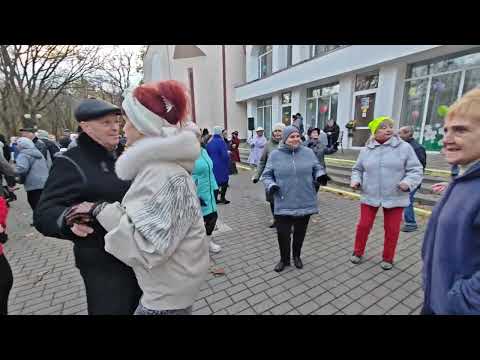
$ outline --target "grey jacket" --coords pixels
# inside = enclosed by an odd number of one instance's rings
[[[407,207],[409,204],[409,192],[402,191],[399,187],[400,181],[408,184],[410,191],[414,190],[421,182],[423,177],[423,168],[411,146],[402,140],[396,134],[385,143],[381,144],[374,140],[367,143],[366,147],[362,149],[356,163],[353,167],[351,181],[360,183],[362,193],[361,202],[371,206],[388,208],[401,207]]]
[[[258,180],[262,174],[265,168],[269,156],[272,151],[277,149],[279,145],[280,141],[276,141],[272,138],[267,144],[265,148],[259,161],[257,170],[256,174],[253,178]]]
[[[49,174],[46,160],[30,139],[24,138],[18,138],[17,143],[19,153],[16,160],[16,172],[22,180],[26,191],[43,189]]]
[[[282,143],[277,150],[272,151],[269,157],[264,171],[260,179],[264,183],[267,193],[273,185],[279,186],[280,190],[274,194],[274,214],[279,215],[302,216],[318,213],[317,198],[314,183],[317,178],[325,174],[325,170],[319,163],[317,158],[311,149],[301,146],[294,150]]]

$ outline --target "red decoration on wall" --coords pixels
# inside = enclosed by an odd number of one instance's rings
[[[324,105],[320,107],[320,113],[323,114],[327,112],[328,110],[328,106]]]

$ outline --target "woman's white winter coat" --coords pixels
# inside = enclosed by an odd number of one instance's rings
[[[105,250],[133,268],[143,293],[141,301],[142,305],[153,310],[169,310],[186,308],[192,305],[207,275],[209,263],[209,252],[200,205],[191,175],[194,164],[200,153],[200,146],[193,132],[183,130],[174,135],[165,138],[153,137],[141,139],[125,151],[116,164],[117,175],[124,180],[133,180],[132,185],[121,203],[108,204],[96,218],[108,232],[105,238]]]

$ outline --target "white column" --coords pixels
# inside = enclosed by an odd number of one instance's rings
[[[337,123],[342,133],[343,130],[342,146],[347,149],[349,146],[348,132],[345,126],[353,117],[352,112],[354,87],[355,75],[347,75],[340,78],[339,81],[338,110],[337,108]]]
[[[273,94],[272,97],[272,126],[277,123],[282,121],[281,120],[281,103],[280,94]]]
[[[292,115],[293,115],[299,112],[302,113],[301,98],[301,88],[297,88],[292,90]],[[303,106],[303,110],[305,110],[305,106]]]
[[[379,81],[375,104],[374,116],[376,117],[385,115],[386,116],[391,116],[395,121],[395,126],[398,127],[400,117],[403,92],[404,79],[406,72],[406,64],[402,63],[390,64],[380,68],[379,77]]]

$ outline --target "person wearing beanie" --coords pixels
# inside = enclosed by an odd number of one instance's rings
[[[458,167],[458,172],[448,185],[432,212],[424,236],[421,254],[422,264],[422,285],[424,296],[424,301],[421,313],[425,315],[480,315],[480,196],[478,196],[480,185],[480,89],[476,88],[468,92],[449,107],[444,122],[443,153],[449,165]]]
[[[357,226],[353,253],[350,260],[353,264],[359,264],[362,260],[369,234],[375,220],[376,214],[379,208],[383,207],[385,233],[382,269],[387,270],[392,268],[402,220],[403,211],[409,204],[409,192],[414,190],[421,183],[423,176],[423,168],[412,147],[401,139],[394,132],[393,128],[394,122],[390,117],[382,116],[371,121],[368,125],[372,135],[360,153],[356,162],[352,169],[351,185],[352,189],[361,189],[360,217]]]
[[[72,241],[76,265],[85,284],[88,313],[92,315],[130,315],[135,311],[142,293],[132,268],[104,250],[106,230],[96,222],[87,224],[71,221],[71,215],[83,201],[107,201],[111,203],[122,200],[130,185],[130,181],[125,181],[119,178],[115,171],[116,156],[115,151],[118,144],[121,119],[121,110],[117,106],[98,99],[84,99],[73,112],[82,130],[77,140],[79,144],[71,149],[57,154],[40,200],[34,212],[34,226],[43,235]]]
[[[290,250],[292,246],[294,265],[300,269],[304,266],[300,256],[310,216],[318,212],[317,198],[315,190],[314,183],[325,181],[325,172],[312,150],[301,145],[301,137],[299,129],[294,126],[288,126],[283,130],[282,141],[277,150],[272,150],[260,179],[264,184],[269,197],[273,198],[274,204],[274,211],[280,254],[280,260],[273,270],[280,273],[285,267],[290,265]],[[293,229],[293,245],[291,239],[292,227]]]
[[[22,183],[27,194],[27,200],[33,212],[34,211],[40,199],[44,187],[48,177],[48,167],[47,162],[35,145],[31,139],[20,137],[17,141],[19,152],[15,166],[16,166],[16,174],[20,181]]]
[[[225,198],[228,187],[230,168],[230,159],[227,146],[222,135],[223,129],[220,125],[213,128],[213,137],[206,146],[206,149],[213,163],[213,172],[219,189],[215,190],[215,199],[218,204],[228,204],[231,202]],[[220,193],[220,199],[217,198]]]
[[[265,146],[267,144],[267,140],[264,134],[264,130],[261,126],[256,129],[256,136],[248,138],[247,142],[250,146],[250,153],[248,159],[248,163],[253,166],[257,167]]]
[[[192,130],[185,129],[190,107],[187,88],[174,79],[144,84],[125,92],[122,106],[126,115],[124,130],[127,140],[127,148],[117,161],[115,171],[119,178],[132,183],[122,201],[110,202],[100,200],[95,203],[85,202],[71,215],[71,221],[83,223],[99,223],[107,232],[105,239],[105,250],[119,260],[132,267],[143,294],[134,315],[160,315],[191,314],[193,304],[207,276],[209,264],[209,253],[200,203],[192,176],[195,162],[200,154],[200,144]]]
[[[326,171],[325,158],[325,154],[331,154],[336,151],[332,148],[328,148],[320,139],[321,130],[318,128],[312,128],[305,143],[305,146],[313,150],[318,160],[321,165]],[[316,184],[316,192],[318,193],[320,185],[326,186],[327,184],[326,182],[322,184]],[[327,181],[331,179],[327,176]]]
[[[221,246],[214,242],[212,234],[215,228],[218,217],[215,192],[218,188],[213,171],[213,163],[205,148],[205,145],[201,144],[201,150],[200,155],[195,162],[195,165],[192,173],[192,177],[195,183],[197,189],[197,193],[201,206],[206,234],[210,252],[217,253],[221,251]],[[194,123],[189,123],[188,126],[196,135],[199,142],[201,143],[201,134]]]
[[[252,179],[253,183],[257,183],[259,180],[265,168],[269,156],[272,151],[277,149],[282,139],[283,129],[284,131],[285,125],[282,123],[278,123],[273,126],[272,131],[272,136],[270,140],[264,150],[260,158],[257,170],[255,174]],[[267,192],[266,195],[266,201],[269,202],[273,218],[274,216],[274,202],[273,198],[269,197]],[[276,225],[274,217],[273,222],[269,227],[273,229]]]
[[[47,163],[49,163],[49,167],[51,167],[51,163],[52,163],[55,156],[60,150],[60,148],[56,143],[49,139],[49,135],[47,131],[43,130],[38,130],[36,134],[39,139],[45,144],[48,151],[49,159],[47,159]]]

